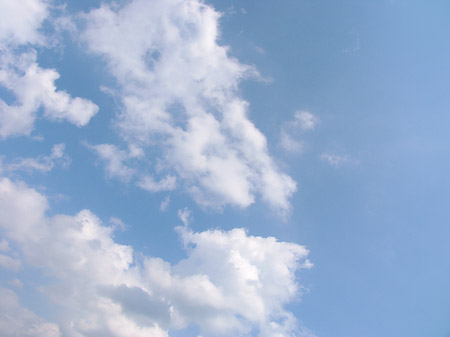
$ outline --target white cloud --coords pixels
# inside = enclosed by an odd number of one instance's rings
[[[127,165],[125,162],[133,156],[126,151],[118,149],[117,147],[111,144],[100,144],[98,145],[86,145],[91,149],[95,151],[95,152],[105,164],[105,169],[106,173],[109,178],[117,178],[124,181],[129,181],[134,174],[135,174],[135,170]]]
[[[186,207],[182,209],[179,209],[177,213],[178,216],[185,226],[188,226],[192,221],[192,212]]]
[[[70,164],[71,160],[69,156],[64,153],[65,148],[65,144],[59,143],[61,144],[56,144],[52,147],[51,154],[46,156],[41,155],[36,158],[20,158],[13,160],[10,164],[3,165],[2,169],[5,171],[9,171],[11,172],[20,170],[24,170],[29,172],[36,171],[43,172],[43,173],[51,171],[57,164],[65,167]]]
[[[313,131],[319,121],[318,117],[307,111],[296,111],[293,119],[283,124],[281,128],[279,146],[285,151],[292,154],[299,154],[305,151],[306,143],[302,140],[300,138],[303,133],[307,131]]]
[[[100,144],[98,145],[86,145],[95,152],[104,163],[105,167],[105,171],[108,178],[116,178],[125,182],[130,182],[132,178],[136,178],[136,186],[150,192],[171,191],[176,188],[176,177],[169,174],[157,182],[153,176],[140,172],[142,171],[132,165],[136,162],[136,160],[144,157],[144,153],[141,148],[131,144],[128,151],[119,149],[114,145],[110,144]]]
[[[125,231],[128,227],[122,220],[116,217],[111,217],[110,216],[109,221],[112,225],[113,230],[117,230],[118,229],[122,231]]]
[[[32,43],[33,44],[43,44],[44,38],[38,30],[44,20],[48,15],[48,9],[46,4],[44,1],[36,0],[24,0],[20,1],[14,0],[2,0],[0,3],[0,49],[4,49],[5,45],[16,45]]]
[[[307,111],[297,111],[294,116],[294,119],[293,124],[300,127],[303,131],[312,130],[314,130],[318,122],[318,118],[309,112]]]
[[[170,330],[185,328],[193,324],[198,326],[203,334],[228,336],[235,335],[247,336],[258,330],[260,336],[291,336],[296,333],[296,318],[285,309],[285,305],[299,296],[299,286],[294,278],[296,270],[312,266],[306,259],[308,251],[300,245],[278,241],[272,237],[265,238],[250,235],[243,229],[234,229],[230,231],[212,230],[196,233],[185,227],[177,228],[186,248],[187,257],[174,265],[155,257],[138,257],[129,246],[117,244],[113,239],[113,229],[102,225],[99,219],[89,211],[85,210],[74,216],[62,215],[47,216],[48,203],[45,197],[22,183],[16,183],[4,178],[0,180],[0,228],[9,240],[13,240],[29,264],[44,271],[54,278],[50,284],[40,284],[39,288],[51,299],[56,311],[60,313],[56,320],[63,335],[72,336],[118,336],[122,337],[167,336]],[[57,326],[47,325],[55,336],[59,335]],[[5,306],[10,314],[12,309]]]
[[[19,336],[24,337],[60,337],[61,334],[57,325],[46,322],[29,310],[21,306],[16,293],[9,289],[0,287],[0,335],[7,337]]]
[[[291,135],[287,132],[284,130],[281,131],[280,141],[280,145],[284,151],[292,153],[302,153],[304,149],[305,145],[303,141],[296,139],[296,137]]]
[[[257,195],[282,214],[289,212],[290,207],[289,198],[296,190],[296,183],[279,169],[269,154],[265,137],[247,117],[248,103],[239,97],[238,86],[241,80],[257,74],[254,68],[242,64],[227,54],[227,47],[217,45],[219,13],[209,6],[198,0],[183,1],[179,0],[155,1],[133,0],[120,7],[114,7],[105,4],[84,16],[87,28],[83,32],[83,38],[92,52],[102,56],[108,64],[110,71],[119,82],[118,94],[123,107],[117,122],[122,137],[131,144],[148,147],[159,146],[162,167],[176,173],[181,185],[185,187],[201,205],[219,208],[228,204],[245,207],[253,203]]]
[[[348,155],[341,155],[337,154],[323,153],[320,157],[321,159],[331,165],[331,166],[338,167],[342,165],[350,162],[350,159]]]
[[[163,213],[164,212],[168,209],[170,202],[170,196],[166,196],[162,201],[160,205],[160,209]]]
[[[143,189],[151,192],[166,191],[171,191],[175,189],[176,187],[176,177],[169,175],[167,175],[167,176],[159,181],[155,181],[153,177],[149,176],[145,176],[136,184]]]
[[[48,10],[46,2],[38,0],[27,0],[19,2],[12,0],[4,0],[0,5],[0,85],[12,93],[15,99],[14,103],[9,104],[0,98],[0,137],[5,138],[10,136],[29,135],[33,128],[38,109],[43,107],[43,115],[47,118],[54,120],[66,120],[78,126],[85,126],[98,111],[98,107],[91,101],[77,97],[73,98],[65,91],[57,90],[55,82],[60,76],[55,70],[41,68],[36,61],[36,50],[31,48],[30,44],[43,44],[45,40],[39,31],[44,20],[48,18]]]

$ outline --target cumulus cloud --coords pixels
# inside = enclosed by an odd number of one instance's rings
[[[55,82],[59,77],[58,71],[42,68],[37,63],[37,51],[31,46],[45,44],[45,39],[39,30],[43,23],[48,17],[47,2],[39,0],[28,0],[19,2],[14,0],[1,1],[0,9],[0,83],[14,98],[14,102],[10,103],[0,99],[0,137],[5,138],[10,136],[27,135],[32,131],[38,110],[42,107],[44,117],[54,120],[66,120],[77,126],[85,126],[98,111],[98,107],[90,101],[79,97],[72,98],[67,92],[56,89]]]
[[[3,178],[0,181],[0,229],[8,240],[13,241],[29,264],[53,277],[51,284],[40,284],[39,288],[49,297],[59,314],[55,321],[59,324],[42,323],[33,315],[23,309],[14,317],[13,331],[26,331],[31,322],[35,329],[30,336],[60,336],[59,330],[65,336],[155,336],[168,336],[169,331],[185,328],[193,324],[199,327],[202,334],[227,336],[233,335],[250,336],[256,332],[260,336],[291,336],[298,332],[295,318],[284,306],[300,295],[294,273],[299,269],[312,266],[306,258],[308,252],[303,246],[279,241],[272,237],[251,236],[243,229],[238,228],[230,231],[214,230],[195,232],[185,226],[177,228],[186,250],[186,258],[173,265],[159,258],[143,256],[134,253],[132,247],[116,243],[113,238],[113,228],[104,226],[92,212],[84,210],[73,216],[63,215],[46,216],[49,206],[46,197],[22,183]],[[17,309],[17,298],[7,291],[5,296],[12,299],[6,306],[4,300],[0,305],[4,317]],[[23,312],[32,315],[25,318]],[[22,336],[29,336],[25,333],[18,334]]]
[[[44,20],[48,15],[48,10],[47,5],[44,1],[34,0],[25,0],[20,2],[13,0],[4,0],[0,2],[0,45],[2,49],[7,45],[16,45],[32,43],[33,44],[42,44],[45,38],[38,30]]]
[[[15,172],[13,171],[24,170],[30,172],[37,171],[45,173],[50,171],[57,165],[64,167],[70,164],[71,160],[69,156],[64,153],[65,148],[65,144],[61,143],[59,144],[55,144],[52,148],[50,155],[42,155],[35,158],[17,158],[13,160],[9,163],[3,165],[2,168],[4,171]]]
[[[296,183],[279,169],[269,154],[265,137],[248,118],[248,103],[239,96],[238,89],[239,82],[250,76],[258,76],[254,68],[240,63],[228,54],[228,48],[217,43],[220,14],[202,1],[196,0],[183,1],[179,0],[157,1],[133,0],[120,7],[106,4],[84,15],[85,27],[82,31],[82,38],[91,52],[102,56],[118,83],[117,92],[122,108],[116,122],[121,135],[127,142],[145,147],[158,147],[161,167],[176,175],[180,182],[201,205],[219,208],[229,204],[245,208],[253,203],[258,195],[276,210],[283,214],[288,213],[290,208],[289,198],[296,190]]]

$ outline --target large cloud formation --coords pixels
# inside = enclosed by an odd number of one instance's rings
[[[185,226],[178,229],[186,249],[187,257],[174,265],[157,258],[134,254],[132,247],[116,243],[113,238],[113,229],[103,225],[91,211],[83,210],[74,216],[62,215],[46,216],[49,206],[46,197],[23,183],[1,178],[0,183],[0,231],[19,251],[26,264],[40,269],[53,278],[51,285],[41,284],[41,288],[61,314],[54,320],[59,324],[41,322],[35,315],[19,307],[16,296],[8,290],[1,290],[21,313],[14,322],[14,327],[1,320],[4,308],[0,306],[0,334],[9,336],[8,330],[24,336],[38,321],[42,329],[47,329],[57,336],[60,330],[63,336],[107,336],[130,337],[167,336],[170,330],[182,329],[194,324],[206,335],[238,336],[253,335],[256,331],[259,336],[292,336],[297,330],[296,318],[283,307],[298,296],[299,287],[295,279],[296,270],[312,266],[306,258],[308,251],[301,245],[277,241],[274,237],[264,238],[250,235],[243,229],[234,229],[230,231],[212,230],[197,233]]]
[[[289,197],[296,191],[296,183],[279,169],[269,154],[265,137],[248,118],[248,103],[239,96],[238,86],[240,81],[250,76],[259,76],[254,68],[240,63],[228,54],[228,47],[217,44],[220,14],[201,0],[173,0],[161,1],[135,0],[127,2],[122,6],[105,4],[85,15],[82,36],[90,51],[103,57],[119,86],[112,89],[120,99],[122,107],[116,123],[123,138],[135,147],[146,149],[152,147],[151,153],[155,155],[154,144],[159,146],[157,166],[159,171],[166,170],[177,176],[199,204],[216,208],[229,204],[245,208],[253,203],[257,195],[284,216],[290,209]]]
[[[77,97],[73,98],[65,91],[57,90],[55,82],[60,76],[54,69],[41,68],[37,62],[37,51],[33,46],[43,46],[47,44],[46,38],[39,30],[49,15],[48,3],[40,0],[26,0],[22,1],[10,0],[1,0],[0,5],[0,86],[7,90],[12,96],[12,103],[0,99],[0,138],[22,135],[28,135],[32,131],[38,110],[42,107],[44,117],[54,120],[66,120],[77,126],[85,126],[98,111],[98,106],[88,100]]]

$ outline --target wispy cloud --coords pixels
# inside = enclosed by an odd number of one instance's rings
[[[137,185],[143,189],[151,192],[166,191],[171,191],[175,189],[176,187],[176,177],[169,175],[158,181],[155,181],[153,177],[147,175],[142,178],[137,184]]]
[[[135,169],[128,166],[126,162],[130,159],[136,157],[140,155],[140,153],[134,153],[131,151],[127,151],[118,149],[115,145],[109,144],[90,145],[85,143],[86,146],[95,152],[104,164],[105,171],[108,178],[117,178],[123,181],[129,181],[135,173]]]
[[[163,213],[164,212],[168,209],[170,202],[170,196],[166,196],[162,201],[160,205],[160,209]]]
[[[19,270],[21,266],[21,261],[19,260],[4,254],[0,254],[0,267],[11,270],[15,272],[19,271]]]
[[[296,153],[298,154],[303,153],[306,147],[306,143],[301,139],[305,132],[312,131],[314,130],[319,122],[319,118],[307,111],[298,111],[294,113],[293,119],[283,124],[281,128],[279,144],[281,148],[285,151],[289,153]]]
[[[297,111],[294,116],[294,120],[291,122],[294,127],[299,127],[304,131],[314,130],[319,120],[316,116],[311,113],[307,111]]]
[[[337,154],[328,153],[324,153],[320,155],[321,159],[330,165],[335,167],[339,167],[345,164],[352,162],[351,158],[347,155]]]
[[[4,336],[40,337],[61,337],[61,333],[58,326],[56,324],[47,322],[29,310],[21,306],[17,294],[13,291],[6,288],[0,287],[0,298],[2,299],[0,302],[0,333]]]
[[[32,173],[30,172],[36,171],[44,173],[51,171],[56,165],[63,167],[67,167],[71,162],[71,158],[64,152],[65,148],[65,144],[55,144],[52,148],[50,155],[41,155],[35,158],[16,158],[7,163],[2,163],[2,170],[6,172],[13,172],[22,170]]]

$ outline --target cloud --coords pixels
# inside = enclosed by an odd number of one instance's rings
[[[9,256],[2,254],[0,254],[0,267],[7,269],[8,269],[15,272],[19,271],[19,270],[21,266],[21,261],[17,259],[15,259]]]
[[[9,248],[9,242],[3,239],[0,242],[0,251],[7,251],[11,248]]]
[[[3,49],[7,45],[34,44],[43,44],[45,39],[42,34],[38,31],[42,23],[48,17],[48,9],[46,4],[44,1],[34,0],[25,0],[20,2],[13,0],[3,0],[0,4],[0,48]]]
[[[269,154],[265,137],[248,118],[248,103],[241,98],[238,91],[238,85],[244,78],[259,76],[253,67],[241,64],[238,60],[228,55],[228,47],[217,44],[219,15],[212,7],[198,0],[182,1],[178,0],[158,1],[133,0],[119,7],[106,4],[84,15],[85,28],[82,32],[82,39],[92,53],[99,55],[104,59],[118,83],[116,90],[121,103],[121,111],[117,119],[116,124],[123,139],[140,147],[156,148],[161,167],[179,179],[181,186],[189,192],[200,205],[216,208],[231,205],[248,208],[258,195],[280,214],[287,214],[291,207],[289,199],[296,190],[296,183],[279,169]]]
[[[308,251],[302,246],[279,241],[272,237],[251,236],[243,229],[237,228],[229,231],[215,230],[195,232],[186,227],[177,228],[187,253],[186,258],[173,265],[159,258],[144,256],[134,253],[132,247],[116,243],[113,238],[113,228],[102,225],[100,221],[92,212],[84,210],[73,216],[60,214],[49,217],[45,214],[49,209],[47,198],[22,183],[3,178],[0,182],[0,228],[8,240],[13,240],[29,265],[41,270],[52,279],[50,284],[39,284],[39,288],[51,301],[59,314],[56,321],[59,325],[39,323],[34,327],[48,327],[47,336],[59,336],[59,331],[66,336],[168,336],[169,331],[187,328],[193,324],[199,327],[202,334],[229,336],[234,335],[249,336],[256,331],[261,336],[291,336],[297,332],[296,318],[284,306],[301,295],[294,275],[298,269],[312,267],[307,258]],[[10,314],[14,307],[2,305]],[[21,315],[13,315],[22,321]],[[7,292],[8,297],[16,298]]]
[[[23,288],[23,282],[16,278],[13,279],[9,280],[8,284],[16,288],[21,289]]]
[[[79,127],[85,126],[98,111],[98,107],[90,101],[79,97],[72,98],[67,92],[56,89],[55,82],[60,76],[55,70],[42,68],[37,63],[37,52],[31,45],[45,45],[45,39],[39,30],[45,20],[49,18],[47,2],[36,0],[28,0],[19,2],[12,0],[4,0],[0,5],[0,83],[14,98],[14,102],[8,103],[0,98],[0,137],[4,138],[12,136],[29,135],[32,131],[38,110],[42,107],[44,117],[53,120],[66,120]]]
[[[316,127],[319,121],[318,117],[307,111],[296,111],[293,119],[283,124],[281,128],[279,145],[284,151],[292,154],[295,153],[299,154],[304,152],[307,144],[302,140],[300,138],[302,134],[308,131],[313,131]]]
[[[151,192],[166,191],[171,191],[175,189],[176,187],[176,177],[169,175],[166,176],[166,177],[159,181],[155,181],[153,177],[149,176],[144,176],[141,181],[140,181],[136,184],[143,189]]]
[[[129,159],[133,157],[131,154],[126,151],[118,149],[115,145],[109,144],[101,144],[97,145],[86,145],[96,153],[105,164],[105,169],[106,173],[109,178],[117,178],[123,181],[129,181],[134,174],[135,174],[135,170],[127,165],[125,162]]]
[[[179,209],[177,213],[178,216],[185,226],[188,226],[192,221],[192,212],[186,207],[182,209]]]
[[[142,149],[132,144],[129,147],[128,151],[119,149],[115,145],[107,144],[91,145],[87,144],[88,147],[93,150],[104,163],[105,171],[108,178],[116,178],[124,182],[129,182],[134,178],[138,187],[150,192],[171,191],[176,188],[176,177],[169,174],[157,182],[152,175],[146,174],[136,167],[135,162],[139,159],[144,157],[144,153]]]
[[[52,323],[45,322],[42,318],[38,317],[34,313],[20,305],[18,298],[15,292],[6,288],[0,287],[0,298],[2,299],[0,302],[0,335],[7,337],[17,336],[26,337],[60,337],[61,335],[58,326]]]
[[[307,111],[297,111],[294,116],[294,121],[292,122],[294,126],[298,126],[304,131],[310,130],[314,130],[319,120],[316,116]]]
[[[280,140],[280,145],[284,151],[292,153],[302,153],[304,149],[305,145],[303,141],[296,139],[296,137],[291,135],[287,132],[284,130],[281,131]]]
[[[328,153],[324,153],[320,155],[320,157],[321,159],[326,162],[332,166],[337,167],[341,166],[350,162],[350,157],[347,155],[332,154]]]
[[[162,201],[160,205],[160,209],[163,213],[164,212],[168,209],[170,202],[170,196],[166,196]]]
[[[71,161],[70,157],[64,153],[65,148],[65,144],[61,143],[60,144],[56,144],[52,147],[51,154],[46,156],[42,155],[35,158],[18,158],[9,163],[2,166],[2,169],[7,172],[12,172],[20,170],[24,170],[30,172],[34,171],[38,171],[44,173],[51,171],[57,164],[65,167],[69,165]]]

